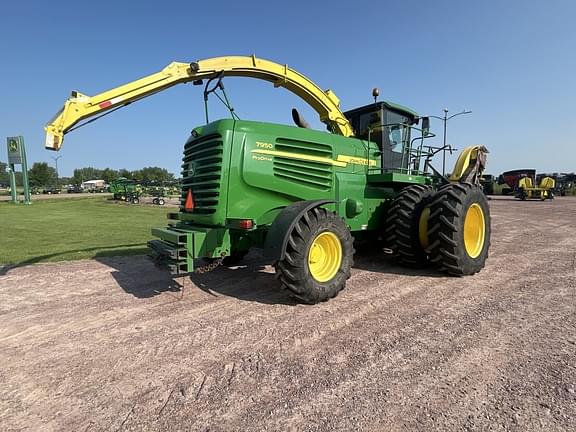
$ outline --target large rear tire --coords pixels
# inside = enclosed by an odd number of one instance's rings
[[[393,256],[399,264],[417,268],[424,267],[428,264],[428,257],[426,250],[428,243],[427,226],[428,228],[429,207],[435,195],[434,186],[412,185],[403,189],[392,202],[387,214],[385,231],[386,245],[392,252]]]
[[[289,236],[284,258],[275,264],[276,274],[285,289],[294,297],[306,303],[311,304],[322,302],[334,297],[345,287],[346,281],[350,277],[354,251],[351,233],[343,220],[335,213],[322,208],[313,208],[305,213],[297,222]]]
[[[480,187],[467,183],[447,184],[439,189],[433,202],[430,207],[430,216],[428,224],[428,234],[430,245],[428,249],[430,260],[442,270],[449,274],[457,276],[471,275],[476,273],[484,267],[488,254],[490,243],[491,225],[489,208],[487,200]]]

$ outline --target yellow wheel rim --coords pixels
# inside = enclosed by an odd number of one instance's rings
[[[326,282],[332,279],[336,274],[340,268],[342,260],[342,247],[339,239],[333,232],[322,232],[314,239],[309,250],[308,259],[308,264],[311,275],[317,282]]]
[[[420,216],[419,223],[419,238],[421,246],[424,250],[428,247],[429,243],[427,231],[428,227],[428,221],[430,214],[430,207],[425,207]]]
[[[466,252],[471,258],[475,258],[479,256],[483,248],[485,240],[485,222],[484,213],[480,205],[474,202],[468,209],[466,215],[464,223],[464,240]]]

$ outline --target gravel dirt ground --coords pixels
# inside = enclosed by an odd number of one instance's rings
[[[510,199],[491,200],[493,230],[491,254],[484,271],[471,278],[444,277],[432,271],[405,270],[374,252],[359,256],[346,290],[328,303],[312,306],[295,304],[280,290],[269,266],[264,266],[257,252],[251,253],[244,265],[186,279],[182,288],[143,257],[108,258],[6,269],[0,275],[0,430],[5,431],[35,430],[42,431],[326,431],[447,430],[576,431],[576,199],[560,198],[552,202],[517,202]]]

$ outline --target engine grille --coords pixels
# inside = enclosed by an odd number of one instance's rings
[[[274,156],[274,176],[323,191],[329,190],[332,186],[332,166],[325,163],[319,162],[298,160],[294,158],[281,156]],[[323,144],[304,141],[285,139],[280,138],[276,142],[275,150],[285,152],[332,159],[332,150],[331,146]]]
[[[183,210],[189,187],[192,189],[194,200],[194,209],[192,213],[201,214],[212,214],[216,212],[219,201],[220,193],[220,185],[222,174],[223,142],[221,134],[212,134],[203,136],[189,142],[185,145],[182,169],[182,188],[181,193],[180,208]]]

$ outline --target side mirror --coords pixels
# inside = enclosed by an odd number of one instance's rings
[[[430,133],[430,118],[428,117],[422,117],[422,133],[424,137],[427,137]]]

